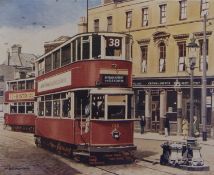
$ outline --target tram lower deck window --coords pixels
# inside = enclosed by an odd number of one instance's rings
[[[108,119],[125,119],[125,106],[119,105],[109,105],[108,108]]]

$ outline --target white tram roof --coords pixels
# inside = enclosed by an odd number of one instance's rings
[[[41,56],[37,59],[34,62],[34,63],[37,62],[42,59],[54,52],[66,45],[70,43],[72,41],[78,37],[82,35],[82,36],[93,35],[91,34],[97,35],[95,34],[103,35],[105,34],[111,36],[132,36],[129,34],[122,33],[116,32],[118,33],[114,32],[89,32],[87,33],[82,33],[74,35],[73,37],[57,47],[49,52],[48,52]]]
[[[27,80],[31,81],[29,80],[35,80],[35,77],[28,77],[30,78],[17,79],[6,81],[8,83],[14,82],[25,81],[29,81]]]

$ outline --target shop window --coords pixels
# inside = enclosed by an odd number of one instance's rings
[[[180,20],[183,20],[187,18],[187,0],[181,0],[180,2],[179,0],[180,8],[180,13],[179,14]]]
[[[161,5],[159,6],[160,8],[160,24],[162,24],[166,23],[166,4]]]
[[[127,29],[131,28],[132,24],[132,11],[128,11],[127,13],[126,11],[126,27]]]
[[[45,58],[45,72],[48,72],[52,70],[52,57],[53,56],[49,55]]]
[[[89,36],[83,36],[82,45],[82,59],[89,59],[90,55],[90,43]]]
[[[34,102],[27,102],[26,105],[26,113],[29,114],[33,114],[34,112]]]
[[[62,47],[61,52],[61,66],[63,66],[69,64],[71,61],[71,44],[70,43],[66,45],[67,46]]]
[[[149,18],[148,14],[149,16],[148,12],[148,8],[143,8],[142,11],[142,25],[143,27],[148,26],[148,16]]]
[[[58,50],[54,52],[53,55],[53,69],[59,68],[60,66],[60,50]]]

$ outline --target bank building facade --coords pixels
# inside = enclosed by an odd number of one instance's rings
[[[167,115],[170,120],[172,134],[182,134],[182,118],[190,119],[190,75],[188,49],[186,46],[190,43],[190,38],[194,37],[199,47],[196,51],[196,62],[194,72],[194,107],[193,112],[198,118],[201,124],[201,99],[203,63],[203,53],[202,53],[204,32],[203,19],[205,14],[207,18],[206,25],[206,36],[207,86],[206,108],[207,110],[206,120],[208,136],[213,136],[214,118],[214,51],[212,48],[214,44],[214,1],[203,0],[191,1],[186,0],[170,1],[165,0],[161,1],[151,0],[103,0],[99,6],[89,9],[88,24],[88,28],[89,32],[94,32],[103,31],[128,33],[132,35],[133,47],[132,57],[133,59],[133,86],[135,93],[135,108],[137,116],[145,115],[146,121],[146,130],[160,133],[164,133],[164,122]]]

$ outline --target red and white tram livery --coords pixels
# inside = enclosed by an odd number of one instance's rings
[[[34,78],[29,78],[25,79],[22,79],[10,81],[7,82],[7,90],[5,93],[5,103],[4,101],[5,107],[4,122],[5,126],[9,126],[15,131],[34,132],[36,115],[34,113],[34,101],[35,93],[34,82]]]
[[[84,157],[88,158],[90,164],[95,164],[105,160],[126,159],[131,158],[130,152],[136,149],[133,143],[134,117],[132,82],[131,41],[130,35],[115,33],[86,33],[76,35],[60,46],[42,56],[36,60],[36,95],[38,107],[38,115],[35,126],[35,140],[37,145],[68,154],[78,158]]]

